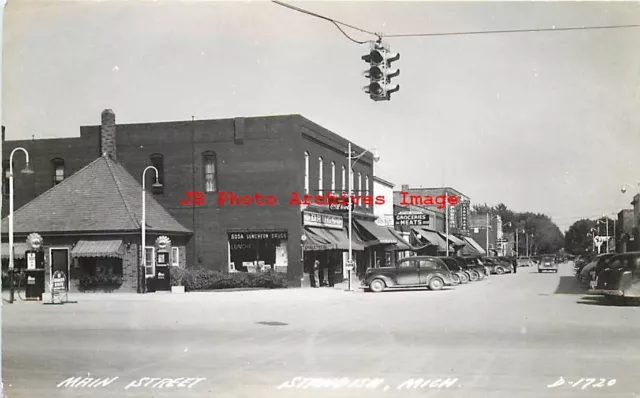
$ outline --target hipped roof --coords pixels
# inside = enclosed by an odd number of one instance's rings
[[[102,156],[14,212],[14,233],[19,234],[37,233],[112,232],[132,232],[141,230],[142,208],[141,198],[142,186],[121,165],[107,156]],[[146,194],[146,225],[149,232],[161,232],[183,234],[192,233],[177,221],[153,198],[152,194]],[[8,229],[8,217],[2,220],[3,235]]]

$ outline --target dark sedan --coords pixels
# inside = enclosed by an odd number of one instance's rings
[[[596,287],[592,292],[596,294],[601,294],[612,299],[621,299],[628,302],[637,302],[640,298],[640,252],[628,252],[630,253],[619,254],[612,258],[608,268],[604,269],[597,277],[596,282]]]
[[[450,257],[437,257],[445,263],[454,276],[457,276],[459,280],[462,284],[470,282],[469,275],[460,265],[454,258]]]
[[[484,268],[483,266],[479,266],[472,258],[468,257],[453,257],[460,264],[463,269],[469,273],[470,279],[471,281],[475,281],[483,279],[485,275]]]
[[[427,287],[431,290],[441,290],[444,286],[449,286],[453,284],[452,275],[444,262],[436,257],[426,256],[414,256],[400,259],[395,267],[386,267],[367,269],[363,282],[363,287],[372,292],[380,292],[388,288],[398,288]]]

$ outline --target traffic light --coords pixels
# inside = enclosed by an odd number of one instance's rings
[[[362,89],[375,101],[389,101],[392,93],[399,91],[399,84],[391,84],[391,79],[398,76],[400,72],[398,69],[391,69],[391,63],[399,60],[400,56],[398,53],[391,53],[388,46],[379,41],[372,44],[369,54],[362,56],[362,59],[369,64],[369,69],[364,72],[364,76],[369,79],[370,83]]]

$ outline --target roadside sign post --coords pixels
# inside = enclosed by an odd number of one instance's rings
[[[58,270],[53,273],[51,280],[50,286],[51,290],[51,302],[47,303],[46,301],[44,304],[57,305],[61,305],[69,303],[77,303],[77,301],[72,301],[68,300],[68,293],[66,285],[67,279],[65,274],[62,270]],[[64,300],[62,297],[64,294]]]

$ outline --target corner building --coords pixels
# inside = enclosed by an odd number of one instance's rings
[[[146,173],[146,190],[183,226],[194,234],[186,245],[186,266],[201,266],[227,272],[252,271],[265,265],[286,273],[293,285],[299,284],[303,276],[303,246],[302,242],[304,213],[312,208],[288,205],[293,192],[314,195],[321,191],[348,192],[347,140],[300,115],[295,115],[127,124],[116,124],[116,114],[110,110],[104,110],[100,125],[80,127],[80,137],[67,138],[5,141],[3,133],[3,176],[7,176],[9,155],[14,148],[22,147],[28,150],[34,175],[21,175],[17,172],[24,167],[24,156],[17,154],[14,158],[14,209],[18,209],[84,167],[107,151],[141,184],[144,168],[153,165],[158,169],[162,190],[151,191],[154,176],[153,169]],[[354,194],[373,195],[373,158],[368,152],[354,166]],[[278,204],[271,206],[218,204],[218,193],[232,192],[236,195],[275,195]],[[186,192],[203,192],[204,205],[182,205]],[[373,218],[373,207],[360,203],[353,213]],[[3,186],[2,218],[8,214],[8,179]],[[352,150],[360,155],[365,149],[352,143]],[[328,209],[316,209],[324,214]],[[346,213],[338,215],[346,219]]]

